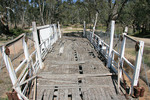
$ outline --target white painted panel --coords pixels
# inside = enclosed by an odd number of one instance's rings
[[[42,29],[39,30],[40,36],[40,38],[41,42],[49,38],[50,36],[50,27]]]

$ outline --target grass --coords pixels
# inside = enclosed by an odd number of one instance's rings
[[[84,29],[78,28],[64,28],[64,31],[69,31],[73,32],[78,31],[82,31]]]
[[[146,66],[149,66],[150,68],[150,48],[149,47],[145,47],[144,50],[143,59],[144,57],[144,63],[148,65]]]
[[[0,100],[9,100],[8,97],[4,97],[6,98],[0,98]]]
[[[0,84],[4,83],[4,82],[1,78],[0,80]]]
[[[143,55],[144,63],[147,64],[148,67],[150,67],[150,47],[145,47],[144,50]],[[134,57],[132,59],[136,57],[136,52],[132,49],[127,49],[124,51],[126,52],[130,55],[132,56],[130,57]],[[126,54],[127,53],[125,53],[125,54]]]
[[[150,38],[150,31],[146,31],[145,33],[140,32],[142,31],[137,31],[137,32],[133,34],[133,36],[143,38]]]

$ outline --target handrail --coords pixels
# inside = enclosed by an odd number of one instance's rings
[[[0,47],[5,46],[10,46],[25,36],[25,33],[24,33],[20,35],[14,39],[2,45],[0,45]]]
[[[128,63],[129,66],[134,70],[135,70],[135,66],[131,64],[132,63],[128,61],[130,60],[128,60],[124,57],[123,56],[123,60]]]
[[[19,66],[15,69],[15,73],[17,73],[20,68],[27,62],[27,59],[24,59]]]
[[[102,40],[101,37],[96,34],[92,34],[92,32],[88,31],[85,30],[85,25],[84,28],[84,32],[83,32],[85,37],[88,38],[91,43],[95,48],[95,50],[102,53],[105,58],[106,60],[107,58],[107,63],[110,67],[110,68],[114,70],[114,72],[116,72],[120,74],[119,78],[122,78],[122,72],[125,73],[131,82],[132,83],[131,88],[131,95],[133,92],[133,86],[136,86],[138,82],[138,78],[140,73],[141,61],[143,53],[144,46],[144,42],[142,41],[138,41],[134,39],[127,35],[126,36],[127,31],[127,27],[125,30],[125,34],[124,32],[122,38],[123,38],[121,46],[121,51],[120,53],[115,50],[115,49],[109,47],[113,47],[113,40],[114,36],[112,35],[111,34],[115,33],[113,32],[112,31],[114,31],[114,22],[113,20],[111,24],[112,29],[111,32],[110,37],[111,37],[110,40],[111,41],[109,45]],[[138,52],[136,56],[136,60],[135,63],[137,64],[133,65],[127,58],[124,57],[125,49],[126,38],[127,38],[133,41],[134,42],[138,43],[136,45],[140,48],[136,51]],[[133,71],[134,73],[133,72],[133,77],[131,78],[123,68],[124,66],[124,62],[126,62]],[[119,61],[117,62],[114,60],[114,55],[116,54],[117,56]],[[121,68],[119,68],[119,69],[119,73],[118,71],[118,64],[119,62],[120,67],[121,66]],[[99,47],[99,43],[102,43],[101,48]],[[106,48],[107,49],[102,49],[103,47],[104,45]],[[96,40],[97,39],[99,40]],[[111,49],[113,50],[110,50]]]
[[[134,42],[138,42],[138,41],[125,34],[124,36],[129,39],[133,41]]]
[[[37,27],[36,26],[34,21],[33,26],[35,28],[33,28],[29,30],[33,30],[33,37],[34,41],[35,49],[30,55],[28,49],[29,49],[27,43],[25,36],[27,36],[24,33],[19,36],[13,40],[9,42],[4,45],[1,45],[0,47],[3,57],[6,66],[10,76],[14,90],[16,91],[19,98],[20,99],[24,98],[25,100],[29,100],[28,99],[25,95],[27,91],[26,91],[29,85],[28,84],[30,82],[34,79],[33,76],[36,76],[37,71],[38,72],[40,65],[40,59],[44,59],[45,57],[48,53],[50,49],[53,45],[61,36],[60,25],[53,24]],[[11,45],[21,39],[22,40],[22,44],[24,52],[25,58],[16,68],[15,70],[12,63],[12,61],[10,59],[9,55],[7,55],[5,51],[6,47],[7,46],[11,46]],[[40,40],[39,39],[42,35],[46,35],[46,39]],[[38,43],[40,50],[38,52],[37,47],[36,43],[37,45]],[[18,78],[16,74],[20,72],[18,71],[21,71],[20,76],[19,74]],[[42,29],[46,29],[47,30],[36,32],[39,30],[44,30]],[[39,57],[38,53],[43,56],[40,56],[42,58],[39,58]],[[44,31],[48,31],[47,32],[43,34],[42,32],[46,32]],[[25,84],[25,87],[22,87],[23,84]],[[44,49],[44,52],[41,50]],[[52,33],[54,34],[49,34]],[[36,35],[37,37],[34,36]],[[35,57],[35,61],[34,59]],[[28,83],[26,83],[27,81]],[[50,37],[47,37],[48,36]],[[42,44],[39,44],[40,43]],[[33,56],[34,55],[36,56]],[[21,89],[22,88],[24,89]]]
[[[38,30],[43,29],[49,28],[50,27],[54,25],[57,25],[55,24],[48,24],[50,25],[38,26],[37,28]],[[31,32],[33,29],[34,28],[30,28]]]

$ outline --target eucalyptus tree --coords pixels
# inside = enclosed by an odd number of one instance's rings
[[[150,32],[150,0],[137,0],[135,4],[135,6],[133,14],[135,22],[134,23],[136,27],[136,29],[140,31],[141,30],[140,34],[141,33],[146,33],[144,34],[149,33],[150,33],[149,30]]]

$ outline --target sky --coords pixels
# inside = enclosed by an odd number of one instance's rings
[[[73,2],[76,2],[78,0],[73,0]],[[68,1],[66,0],[61,0],[64,1]]]
[[[76,2],[78,0],[73,0],[73,2]],[[64,1],[68,1],[66,0],[61,0]],[[28,1],[30,2],[31,0]]]

